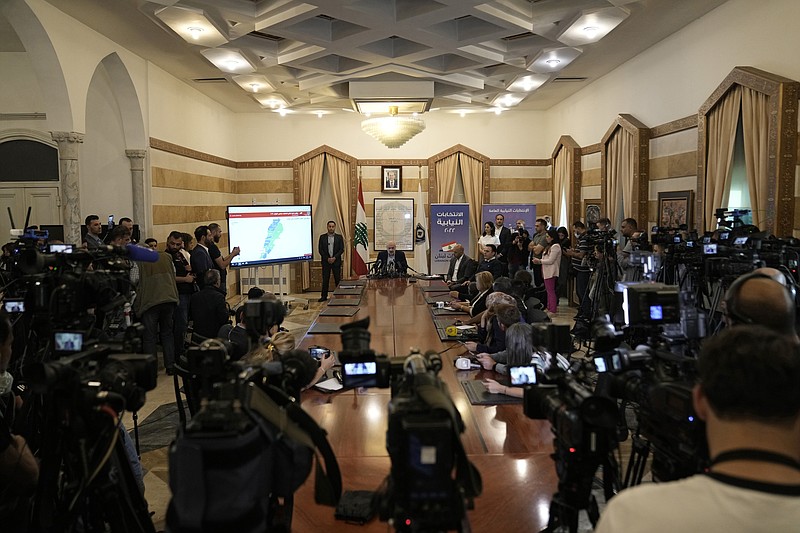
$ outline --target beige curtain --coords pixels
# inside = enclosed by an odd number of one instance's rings
[[[344,279],[350,275],[354,221],[350,221],[350,207],[356,200],[351,198],[350,177],[350,164],[346,161],[327,153],[327,162],[336,213],[336,222],[343,236],[345,247],[343,259],[342,274]]]
[[[312,220],[314,220],[315,209],[319,198],[322,183],[323,169],[325,158],[323,153],[299,164],[299,180],[300,198],[302,203],[308,203],[312,205]],[[310,262],[301,263],[302,283],[304,291],[310,287]]]
[[[743,122],[745,164],[749,190],[753,224],[760,227],[762,223],[766,221],[766,213],[769,201],[768,196],[769,181],[768,176],[768,165],[769,97],[765,94],[743,86],[742,91],[741,111]]]
[[[705,219],[705,230],[713,231],[716,227],[715,208],[725,207],[727,202],[731,179],[731,170],[736,132],[741,105],[742,87],[736,84],[717,104],[708,114],[706,130],[707,140],[706,169],[704,193]]]
[[[557,226],[562,226],[562,214],[566,219],[565,227],[569,228],[571,221],[571,214],[569,213],[572,183],[572,175],[573,157],[572,150],[562,146],[554,159],[553,170],[553,189],[552,212],[552,223]],[[561,213],[562,203],[562,198],[566,198],[567,213]]]
[[[455,153],[436,162],[435,166],[436,176],[438,187],[438,194],[437,203],[451,203],[454,195],[458,164],[458,158],[459,154]]]
[[[480,160],[462,153],[460,153],[460,165],[462,178],[464,189],[465,198],[470,207],[470,223],[475,235],[480,236],[482,232],[482,223],[481,219],[483,200],[483,164]],[[466,245],[465,248],[470,249]]]
[[[633,134],[619,126],[606,145],[606,215],[611,221],[614,228],[619,229],[621,220],[631,215],[634,180],[634,165],[636,154]]]

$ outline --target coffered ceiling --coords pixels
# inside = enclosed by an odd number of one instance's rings
[[[281,107],[297,113],[339,113],[356,110],[356,97],[378,113],[389,99],[401,102],[399,113],[434,110],[463,113],[490,112],[499,109],[547,109],[721,4],[726,0],[228,0],[46,0],[54,6],[143,57],[236,112],[274,111]]]

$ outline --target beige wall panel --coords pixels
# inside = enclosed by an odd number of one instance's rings
[[[552,190],[552,178],[508,178],[502,179],[490,178],[490,189],[492,192],[509,191],[520,191],[524,192],[531,191],[548,191]]]
[[[581,159],[582,168],[585,172],[586,169],[600,169],[601,165],[601,156],[600,152],[594,153],[582,156]]]
[[[215,221],[221,224],[220,220],[224,221],[225,217],[226,205],[187,206],[153,205],[153,217],[154,225],[170,225],[195,222],[200,221],[197,225],[210,223]]]
[[[662,137],[658,137],[650,140],[650,158],[656,158],[693,151],[697,150],[697,128],[691,128],[691,129],[678,132],[668,135]]]
[[[649,200],[657,200],[659,192],[666,192],[688,190],[696,191],[696,176],[690,176],[688,177],[682,177],[659,180],[650,182],[649,191]]]
[[[205,191],[194,191],[186,189],[179,189],[155,187],[151,191],[153,205],[181,206],[192,205],[201,205],[236,204],[241,202],[238,196],[234,194]]]
[[[362,185],[362,191],[365,196],[365,202],[367,201],[366,196],[367,192],[374,193],[380,193],[381,189],[381,180],[379,177],[371,178],[362,177],[361,181]]]
[[[650,159],[650,180],[659,180],[667,178],[671,178],[687,176],[696,176],[697,170],[697,150],[689,152]]]
[[[584,186],[601,185],[601,168],[594,168],[592,169],[582,171],[582,185]]]
[[[236,170],[236,177],[238,181],[257,180],[293,180],[293,168],[265,168],[243,169],[241,168]]]
[[[503,191],[499,192],[492,192],[490,196],[490,203],[495,204],[520,204],[531,203],[540,204],[545,202],[549,204],[552,202],[552,196],[550,192],[541,192],[535,191],[531,192],[511,191],[510,192]]]
[[[551,178],[551,165],[541,167],[537,166],[493,166],[490,167],[490,176],[492,179],[499,178]]]
[[[294,193],[280,193],[276,194],[268,193],[254,193],[256,194],[242,195],[237,195],[231,205],[235,204],[242,205],[250,204],[273,205],[290,205],[294,204]]]
[[[292,179],[286,180],[256,180],[236,181],[235,188],[237,194],[245,194],[268,193],[272,194],[285,193],[289,193],[293,194],[294,187],[294,183]]]
[[[220,192],[235,193],[235,180],[227,179],[211,176],[194,174],[160,167],[152,167],[152,186],[182,189],[211,191]]]
[[[152,167],[162,167],[188,173],[193,174],[221,177],[232,180],[236,178],[237,172],[235,168],[203,161],[150,148],[149,153],[149,162]]]
[[[581,200],[590,199],[601,199],[601,188],[598,184],[597,186],[586,186],[582,187],[581,194]]]

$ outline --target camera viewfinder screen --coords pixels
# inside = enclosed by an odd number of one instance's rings
[[[511,385],[517,385],[536,384],[536,374],[534,366],[520,366],[518,367],[511,367],[509,370]]]
[[[374,375],[377,371],[376,362],[368,362],[346,363],[344,366],[345,374],[350,375]]]
[[[650,320],[663,320],[664,316],[663,315],[663,307],[660,305],[651,305],[650,308]]]
[[[744,245],[747,243],[748,237],[738,237],[734,239],[734,245]]]
[[[25,311],[25,307],[24,300],[4,300],[4,308],[7,313],[22,313]]]
[[[607,372],[607,368],[604,357],[595,357],[594,360],[594,364],[597,372],[600,373]]]
[[[54,335],[55,350],[61,352],[76,352],[82,350],[83,338],[83,334],[79,332],[56,332]]]
[[[715,244],[704,244],[703,247],[703,253],[707,255],[715,255],[717,252],[717,245]]]
[[[615,352],[612,356],[612,369],[615,370],[621,370],[622,366],[619,354]]]

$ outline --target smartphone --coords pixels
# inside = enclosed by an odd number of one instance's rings
[[[530,384],[534,384],[537,382],[536,377],[536,366],[517,366],[515,367],[510,367],[509,370],[510,382],[512,386],[520,386]]]
[[[108,216],[108,229],[111,230],[114,226],[114,216],[113,214]]]
[[[316,346],[311,346],[309,350],[310,355],[317,360],[320,360],[329,356],[331,352],[327,348]]]

